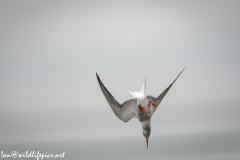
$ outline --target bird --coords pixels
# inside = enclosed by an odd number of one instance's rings
[[[163,99],[175,82],[184,70],[185,68],[179,73],[179,74],[175,80],[157,97],[154,97],[150,95],[145,96],[146,92],[146,78],[144,82],[144,83],[140,89],[139,91],[133,91],[135,92],[127,91],[127,92],[133,96],[133,99],[128,100],[121,104],[116,100],[104,85],[99,77],[97,73],[96,74],[99,85],[106,99],[113,111],[116,116],[125,123],[129,121],[130,119],[135,118],[139,119],[143,129],[143,136],[145,137],[146,141],[147,149],[148,147],[148,142],[151,132],[151,118],[153,114],[156,110]]]

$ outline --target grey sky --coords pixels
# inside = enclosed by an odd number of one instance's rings
[[[147,93],[157,97],[176,77],[185,66],[186,69],[163,100],[152,121],[152,137],[164,134],[174,134],[215,132],[239,130],[240,94],[240,71],[240,44],[240,18],[240,1],[53,1],[13,1],[1,0],[0,5],[0,19],[1,23],[0,34],[0,123],[2,129],[0,133],[0,140],[6,143],[18,141],[35,141],[99,139],[110,137],[138,137],[143,141],[140,123],[135,119],[126,124],[117,119],[108,105],[98,85],[95,75],[96,71],[105,85],[120,103],[132,97],[124,90],[138,90],[147,77]]]

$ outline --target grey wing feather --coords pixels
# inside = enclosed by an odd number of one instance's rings
[[[158,106],[160,104],[162,100],[170,89],[175,82],[184,70],[186,68],[184,68],[177,77],[170,85],[169,87],[168,87],[156,98],[149,95],[148,94],[147,99],[151,101],[156,104],[156,108],[154,108],[153,113],[154,113]]]
[[[120,113],[121,117],[120,119],[124,121],[124,122],[128,122],[131,118],[137,118],[137,99],[131,99],[125,102],[121,105]]]
[[[118,118],[125,122],[129,121],[132,118],[136,117],[136,108],[137,104],[136,99],[131,99],[127,101],[122,104],[121,104],[114,98],[101,81],[97,73],[96,74],[97,78],[101,89],[105,97],[113,111]]]

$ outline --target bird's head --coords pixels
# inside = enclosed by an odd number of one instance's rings
[[[148,142],[151,131],[151,129],[150,125],[147,125],[143,127],[143,134],[146,139],[147,149],[148,147]]]

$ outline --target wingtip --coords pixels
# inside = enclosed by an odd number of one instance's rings
[[[184,71],[186,67],[184,67],[184,69],[180,72],[183,72]]]
[[[174,83],[182,73],[185,69],[186,67],[179,73],[179,74],[175,80],[174,80],[170,86],[174,84]]]
[[[96,72],[96,76],[99,83],[101,83],[101,81],[97,73]]]
[[[184,68],[180,73],[178,76],[179,77],[183,71],[184,71],[186,67],[184,67]]]

